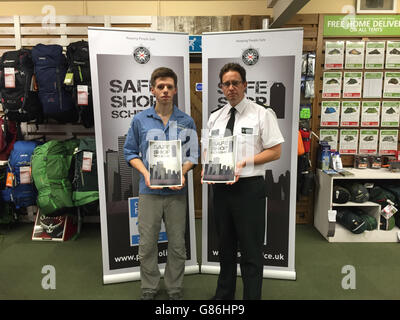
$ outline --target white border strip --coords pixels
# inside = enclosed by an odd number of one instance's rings
[[[132,272],[128,273],[110,274],[103,276],[103,283],[106,284],[111,284],[124,282],[139,281],[140,279],[140,272]],[[198,274],[199,272],[199,265],[191,265],[185,267],[185,275],[190,274]],[[161,277],[163,277],[165,269],[160,269]]]

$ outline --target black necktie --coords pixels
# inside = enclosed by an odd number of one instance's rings
[[[225,137],[234,135],[233,134],[234,125],[235,119],[235,115],[236,109],[233,107],[231,107],[230,112],[230,118],[227,124],[226,129],[224,135]]]

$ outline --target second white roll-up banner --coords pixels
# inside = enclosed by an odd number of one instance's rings
[[[139,280],[138,240],[137,223],[138,172],[128,166],[123,157],[123,146],[132,118],[139,112],[152,106],[156,102],[150,90],[150,77],[153,70],[162,66],[172,68],[178,76],[178,92],[174,103],[190,116],[189,57],[189,39],[188,34],[106,28],[89,28],[88,33],[91,69],[98,168],[100,203],[100,214],[103,262],[103,283],[110,283]],[[264,251],[264,277],[295,279],[296,275],[294,266],[295,222],[298,117],[300,98],[300,78],[303,29],[273,29],[267,30],[203,34],[202,62],[203,82],[203,128],[205,128],[211,111],[227,102],[218,86],[220,69],[226,62],[237,62],[244,66],[247,72],[247,97],[272,107],[277,115],[278,122],[285,139],[281,159],[266,166],[267,203],[266,216],[266,231]],[[212,199],[211,189],[205,183],[203,187],[202,216],[202,261],[201,272],[219,273],[218,246],[213,220],[214,213],[210,204]],[[185,273],[198,273],[194,216],[193,178],[189,172],[186,241],[187,257]],[[158,244],[160,270],[164,269],[167,253],[167,240],[162,227]]]
[[[204,33],[202,40],[203,116],[203,128],[207,128],[207,122],[211,111],[227,103],[226,98],[218,87],[220,70],[227,62],[235,62],[240,64],[246,69],[247,91],[247,98],[271,107],[277,115],[279,126],[286,142],[282,144],[281,158],[266,165],[266,172],[265,176],[267,191],[266,204],[266,225],[264,247],[264,277],[288,279],[294,280],[296,276],[294,264],[295,258],[295,220],[298,125],[299,111],[303,29],[277,29],[254,31],[249,31],[214,33]],[[219,273],[218,245],[215,231],[214,216],[212,201],[212,188],[207,185],[203,185],[202,220],[202,272]]]

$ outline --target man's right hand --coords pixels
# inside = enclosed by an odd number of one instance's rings
[[[149,171],[146,170],[146,171],[144,175],[145,183],[147,187],[154,190],[159,190],[164,188],[162,187],[156,187],[150,186],[150,175]]]

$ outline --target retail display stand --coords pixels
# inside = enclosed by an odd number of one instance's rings
[[[359,154],[368,155],[394,155],[398,147],[399,120],[397,121],[400,96],[397,96],[397,77],[400,64],[388,63],[389,52],[396,63],[398,54],[393,55],[395,45],[400,44],[399,34],[389,21],[399,21],[399,15],[320,15],[317,48],[316,76],[315,83],[317,108],[314,107],[312,129],[319,134],[320,139],[328,142],[331,146],[331,150],[340,151],[344,169],[352,172],[354,176],[329,175],[318,169],[314,213],[314,225],[329,242],[398,242],[397,234],[399,230],[396,226],[391,230],[379,230],[381,206],[373,202],[336,204],[332,203],[332,192],[334,184],[347,179],[357,180],[362,183],[367,182],[390,181],[394,183],[400,183],[400,174],[391,172],[386,169],[352,169],[355,156]],[[360,207],[376,220],[379,227],[375,230],[354,234],[335,221],[333,210],[342,207]],[[384,94],[390,90],[385,89],[385,76],[391,76],[394,93]],[[312,144],[312,154],[317,163],[318,141],[314,140]],[[387,147],[387,140],[382,140],[388,132],[392,132],[393,143]],[[345,143],[349,131],[356,132],[347,140],[353,143]],[[365,27],[379,23],[379,29]],[[393,109],[388,112],[389,106]]]
[[[357,130],[357,136],[362,130],[373,129],[382,136],[391,132],[398,136],[400,88],[400,81],[396,78],[399,74],[400,63],[397,63],[400,51],[396,46],[400,45],[400,37],[396,28],[392,28],[389,22],[400,20],[400,15],[379,15],[375,16],[363,15],[350,16],[346,15],[320,15],[317,49],[316,80],[315,80],[317,108],[313,109],[313,130],[319,134],[324,134],[328,129],[331,133],[337,130],[337,134],[330,134],[329,143],[334,150],[339,150],[343,128]],[[354,155],[358,153],[366,153],[373,154],[374,149],[382,155],[394,154],[394,148],[390,148],[391,153],[379,148],[387,146],[379,141],[373,148],[358,147],[354,148],[343,148],[342,161],[345,166],[353,166]],[[374,25],[379,22],[380,29],[362,28],[361,25]],[[312,146],[313,156],[317,154],[318,144],[315,140]],[[326,104],[338,103],[339,108],[334,110]],[[374,135],[374,142],[380,138]],[[390,114],[386,112],[391,107]]]
[[[40,210],[38,210],[33,230],[32,236],[32,240],[49,241],[58,241],[62,242],[70,239],[78,234],[80,230],[80,219],[77,220],[73,217],[68,215],[56,216],[45,216],[40,214]]]
[[[317,173],[317,185],[314,218],[314,225],[323,236],[330,242],[399,242],[397,234],[400,230],[397,226],[390,230],[380,230],[381,205],[369,201],[361,203],[349,202],[342,204],[333,203],[332,200],[333,187],[336,182],[342,182],[345,180],[356,180],[362,183],[369,182],[373,182],[381,181],[393,183],[400,183],[400,173],[396,172],[391,172],[387,169],[348,169],[346,170],[354,174],[353,176],[329,175],[318,168]],[[337,209],[345,206],[350,207],[360,207],[377,221],[377,229],[369,231],[365,231],[359,234],[354,234],[335,221],[334,213],[331,218],[328,211]]]

